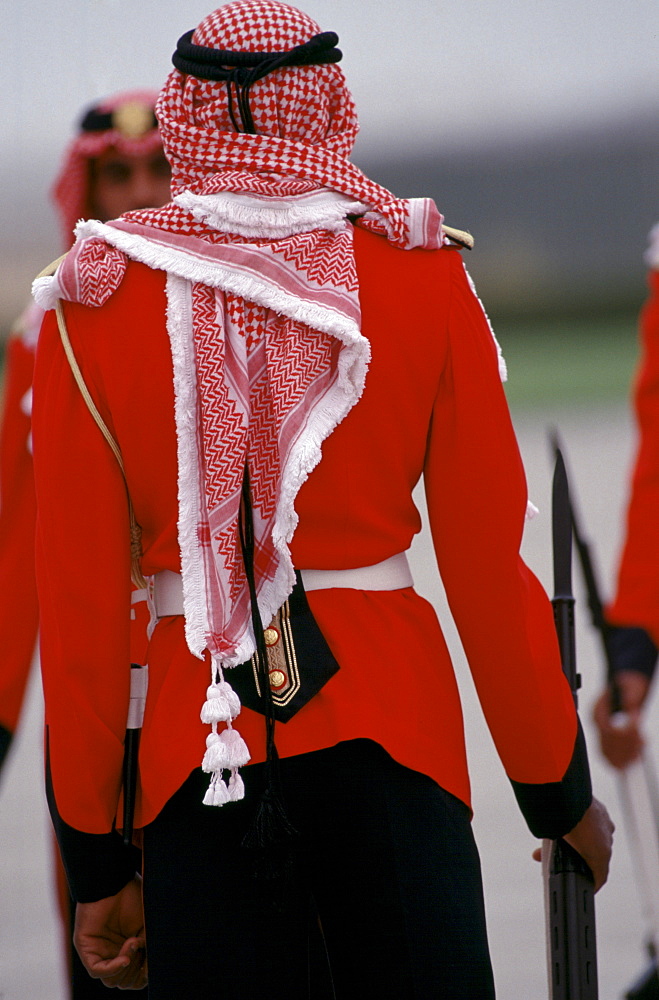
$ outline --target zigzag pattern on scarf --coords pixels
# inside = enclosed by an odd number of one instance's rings
[[[295,266],[297,271],[305,274],[307,280],[322,286],[327,285],[344,290],[349,293],[356,293],[358,289],[358,281],[352,246],[352,234],[348,232],[335,234],[324,231],[317,231],[309,233],[302,233],[277,242],[276,253]]]

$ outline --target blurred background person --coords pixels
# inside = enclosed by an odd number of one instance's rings
[[[644,710],[656,668],[659,637],[659,226],[654,226],[646,259],[650,268],[648,278],[650,292],[639,318],[640,355],[632,387],[632,395],[637,434],[636,454],[628,487],[625,532],[618,561],[615,597],[606,611],[608,630],[606,634],[608,679],[594,704],[593,716],[603,757],[620,774],[618,782],[629,852],[637,886],[640,912],[644,915],[646,944],[651,963],[624,996],[644,1000],[659,996],[659,980],[657,976],[657,950],[659,929],[656,894],[659,863],[657,824],[657,790],[652,757],[644,737]]]
[[[653,229],[646,258],[650,268],[648,279],[650,294],[641,313],[639,327],[641,353],[633,385],[633,402],[638,434],[637,450],[631,478],[626,518],[626,531],[619,561],[615,596],[607,611],[608,622],[612,627],[610,640],[611,662],[617,697],[613,698],[609,685],[600,695],[593,710],[602,752],[611,765],[622,770],[641,755],[644,743],[640,727],[641,710],[647,698],[656,666],[659,641],[659,225]]]
[[[35,351],[43,312],[32,302],[14,325],[6,348],[2,418],[0,424],[0,640],[3,652],[0,662],[0,771],[4,763],[20,716],[37,637],[38,611],[34,572],[35,503],[31,446],[31,396]],[[51,193],[59,220],[63,247],[67,250],[74,240],[74,228],[79,219],[91,217],[106,221],[132,209],[158,207],[169,200],[170,168],[165,158],[154,112],[156,92],[141,90],[113,95],[90,108],[82,115],[77,134],[67,148]],[[58,857],[57,879],[69,961],[73,963],[71,981],[74,1000],[104,994],[104,987],[87,976],[70,948],[68,891]],[[140,636],[144,636],[146,607],[134,604],[134,659],[144,662],[139,656]]]

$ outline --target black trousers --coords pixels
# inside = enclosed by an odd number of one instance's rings
[[[228,1000],[368,1000],[371,996],[383,1000],[493,1000],[494,990],[486,936],[480,866],[467,808],[428,777],[398,765],[376,742],[358,739],[280,762],[287,814],[300,835],[294,839],[294,859],[285,876],[254,877],[254,856],[240,844],[253,818],[264,766],[245,767],[246,799],[218,809],[201,804],[209,776],[195,771],[144,834],[144,887],[150,1000],[189,1000],[192,996]],[[285,862],[286,849],[281,847],[279,861]]]

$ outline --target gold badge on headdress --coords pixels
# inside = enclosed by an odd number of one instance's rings
[[[138,139],[142,137],[154,127],[153,112],[149,105],[138,102],[129,102],[115,110],[112,114],[112,126],[127,139]]]

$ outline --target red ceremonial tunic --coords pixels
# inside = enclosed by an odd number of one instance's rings
[[[408,548],[421,523],[411,493],[423,474],[438,564],[490,729],[509,777],[524,783],[560,782],[575,747],[576,716],[570,691],[561,670],[550,604],[541,586],[518,556],[527,503],[524,473],[499,376],[495,344],[456,250],[398,251],[382,238],[357,229],[355,243],[364,333],[372,344],[372,358],[363,397],[325,443],[321,460],[295,501],[300,520],[291,549],[296,568],[335,569],[372,565]],[[102,834],[112,827],[120,792],[122,751],[128,700],[128,526],[125,489],[117,463],[89,414],[64,356],[53,312],[48,314],[40,337],[35,387],[34,429],[39,515],[37,554],[42,610],[42,658],[53,785],[60,816],[78,830]],[[304,753],[358,737],[374,739],[402,764],[426,773],[467,803],[470,795],[459,696],[446,645],[433,608],[411,588],[384,593],[337,589],[310,592],[309,604],[340,665],[340,670],[292,720],[276,728],[280,756]],[[165,274],[131,262],[119,288],[101,309],[65,304],[68,332],[89,389],[120,446],[143,543],[142,572],[181,571],[177,532],[177,461],[171,355],[165,324]],[[208,728],[198,719],[211,671],[186,648],[181,615],[160,621],[148,648],[149,688],[140,753],[140,789],[136,825],[148,823],[202,760]],[[250,747],[253,762],[264,760],[264,724],[261,716],[245,708],[234,724]]]
[[[659,646],[659,346],[659,271],[653,270],[649,276],[651,294],[642,311],[640,321],[641,357],[634,382],[633,396],[638,430],[638,447],[631,484],[631,490],[627,513],[626,533],[618,573],[616,596],[608,611],[608,618],[614,624],[642,627],[649,633],[655,645]]]

